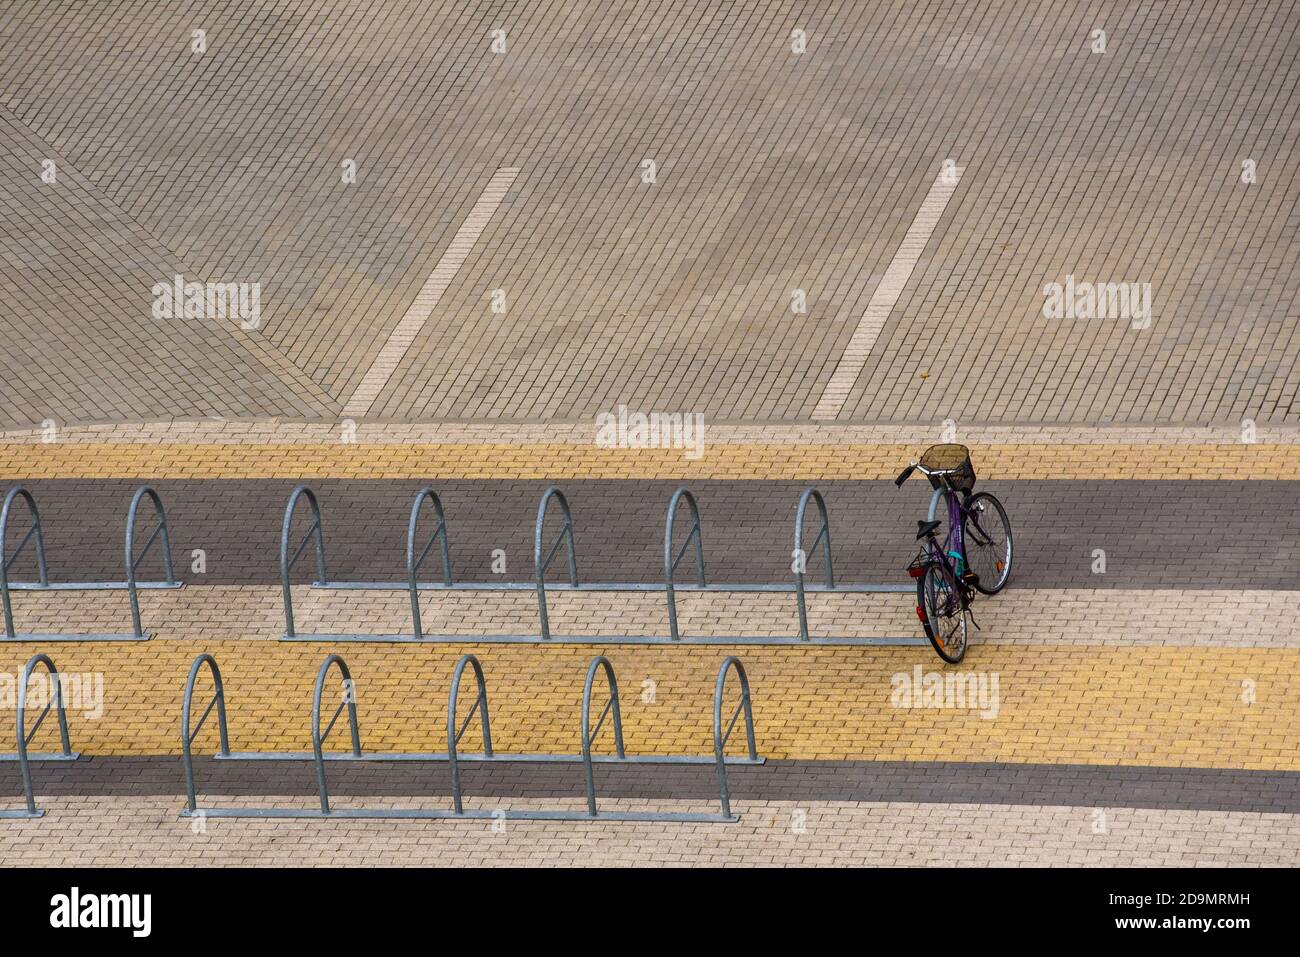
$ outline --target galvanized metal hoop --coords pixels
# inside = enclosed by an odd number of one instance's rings
[[[489,757],[493,754],[491,739],[487,690],[483,670],[475,655],[467,654],[461,657],[455,668],[449,693],[447,717],[448,759],[450,766],[454,807],[457,814],[463,812],[460,772],[458,757],[458,746],[475,713],[479,713],[483,734],[483,754]],[[477,696],[463,723],[457,729],[457,711],[460,684],[466,666],[470,666],[474,672],[477,688]]]
[[[51,659],[43,653],[38,653],[27,662],[21,675],[16,710],[16,725],[18,754],[28,815],[38,817],[40,813],[36,805],[27,748],[48,715],[52,704],[56,707],[63,756],[71,757],[71,747],[61,681],[57,669]],[[26,726],[26,706],[29,681],[37,664],[43,665],[49,674],[53,692],[53,702],[48,700],[29,732]]]
[[[406,560],[408,588],[412,614],[413,634],[416,640],[422,639],[423,635],[418,595],[418,571],[435,543],[439,541],[443,569],[442,580],[444,585],[450,587],[452,583],[452,572],[447,528],[444,509],[440,499],[432,487],[426,486],[417,492],[410,514],[408,525]],[[422,505],[428,500],[434,508],[437,525],[433,534],[417,556],[416,545],[417,527]]]
[[[224,757],[230,755],[223,681],[218,665],[213,656],[207,653],[200,653],[193,661],[186,682],[183,699],[181,726],[182,756],[186,779],[188,812],[194,813],[198,809],[192,755],[192,744],[215,707],[218,719],[220,754]],[[214,696],[191,731],[192,700],[197,677],[204,665],[210,669],[214,687]]]
[[[361,748],[355,701],[355,687],[348,667],[342,657],[336,654],[329,654],[318,672],[314,688],[312,714],[312,733],[313,749],[317,772],[319,796],[322,814],[328,814],[330,810],[323,753],[323,742],[328,736],[345,707],[347,707],[353,757],[361,757]],[[327,727],[321,731],[321,708],[324,684],[331,667],[336,667],[343,683],[344,694]]]
[[[578,587],[578,578],[571,511],[566,498],[557,486],[550,486],[544,493],[538,507],[535,526],[534,547],[534,567],[538,604],[539,622],[542,640],[550,640],[550,631],[545,589],[545,572],[562,544],[567,544],[567,561],[570,587]],[[563,527],[543,559],[543,531],[548,508],[552,499],[559,503],[563,517]]]
[[[308,544],[314,541],[318,580],[317,584],[327,584],[327,579],[321,508],[315,494],[306,484],[296,487],[291,493],[283,518],[280,548],[280,565],[283,599],[286,624],[286,636],[291,638],[295,635],[290,576],[292,568],[302,555]],[[305,498],[309,505],[312,516],[312,523],[291,558],[289,551],[289,535],[298,500]]]
[[[5,635],[10,638],[17,637],[14,625],[9,585],[8,570],[18,558],[30,540],[35,537],[39,581],[42,586],[48,585],[48,572],[43,535],[39,510],[32,494],[24,486],[15,486],[9,490],[0,509],[0,603],[3,607]],[[14,501],[21,498],[27,507],[31,520],[31,528],[15,548],[12,554],[6,554],[8,524]]]
[[[616,756],[621,759],[626,757],[623,738],[617,681],[612,665],[605,656],[596,656],[588,668],[584,685],[582,708],[582,735],[581,739],[589,814],[594,817],[597,811],[592,754],[592,743],[598,735],[606,719],[612,713]],[[591,725],[591,705],[593,686],[596,675],[602,668],[608,683],[609,700],[594,729]]]
[[[722,662],[715,685],[713,727],[715,754],[718,773],[721,809],[724,815],[731,815],[730,798],[726,772],[725,749],[739,716],[744,715],[749,760],[757,761],[757,753],[749,682],[743,665],[737,657],[729,656]],[[735,670],[740,686],[741,698],[724,733],[723,726],[723,699],[727,674],[731,670]]]
[[[675,596],[674,572],[685,555],[693,542],[697,583],[700,589],[706,588],[706,580],[702,544],[701,520],[697,502],[693,494],[684,485],[675,491],[669,503],[665,525],[664,550],[664,576],[670,635],[673,640],[680,640],[680,636]],[[683,500],[687,504],[691,517],[691,528],[679,551],[675,555],[673,546],[675,521],[680,504]]]
[[[825,588],[834,588],[832,553],[828,511],[823,497],[815,487],[808,487],[803,492],[797,506],[794,537],[794,563],[797,603],[801,640],[810,641],[805,594],[805,573],[810,552],[815,552],[818,543],[822,544]],[[805,511],[810,500],[818,507],[821,524],[817,535],[806,550],[803,543]]]
[[[125,540],[125,557],[128,592],[132,616],[133,632],[136,637],[143,637],[143,631],[139,603],[136,570],[156,541],[161,540],[162,556],[166,585],[176,585],[165,509],[159,494],[151,486],[142,486],[134,493],[128,511]],[[146,497],[151,501],[157,520],[157,524],[137,556],[135,549],[135,532],[140,502]]]

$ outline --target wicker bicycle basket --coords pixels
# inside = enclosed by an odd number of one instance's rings
[[[943,444],[930,447],[921,457],[920,464],[929,470],[943,472],[954,489],[965,492],[972,491],[977,478],[966,446],[957,444]],[[929,479],[933,487],[937,489],[943,486],[938,475],[930,475]]]

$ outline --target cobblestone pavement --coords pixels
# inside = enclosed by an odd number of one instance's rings
[[[378,360],[385,374],[368,414],[385,419],[586,419],[620,405],[759,421],[808,419],[842,360],[861,364],[836,413],[843,421],[1191,424],[1300,421],[1295,207],[1297,203],[1296,6],[1284,1],[1155,4],[833,2],[675,2],[650,11],[633,3],[550,2],[491,6],[388,0],[361,17],[339,0],[163,6],[138,0],[94,9],[34,2],[9,11],[0,40],[0,251],[2,421],[13,424],[215,416],[337,417]],[[154,319],[154,287],[179,275],[191,281],[260,283],[259,321],[249,330],[230,318]],[[1047,284],[1139,284],[1127,316],[1046,318]],[[404,317],[424,314],[400,359],[380,355]],[[960,182],[928,201],[948,159]],[[519,170],[498,202],[489,185],[502,169]]]

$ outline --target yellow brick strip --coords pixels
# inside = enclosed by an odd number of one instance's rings
[[[946,672],[926,649],[898,648],[608,648],[621,683],[628,750],[649,753],[710,753],[711,694],[718,666],[728,651],[741,655],[751,675],[760,748],[771,758],[1053,763],[1300,770],[1300,650],[1286,649],[1041,645],[980,647],[960,672],[998,681],[997,715],[986,720],[969,708],[895,708],[893,676]],[[74,744],[90,754],[178,754],[181,691],[190,662],[201,648],[216,655],[226,679],[234,747],[247,750],[308,749],[311,688],[318,666],[329,651],[343,652],[357,681],[363,745],[374,750],[442,750],[445,746],[445,706],[450,675],[461,648],[425,646],[322,646],[242,641],[182,642],[156,640],[146,644],[70,644],[39,648],[24,644],[0,645],[0,670],[13,675],[36,649],[50,652],[63,672],[102,672],[105,703],[101,718],[70,714]],[[491,698],[494,742],[500,751],[576,752],[582,683],[593,647],[474,647],[485,667]],[[0,714],[0,734],[12,739],[12,707]],[[201,752],[212,751],[215,732],[206,732]]]
[[[891,479],[924,448],[920,445],[770,444],[721,444],[708,446],[700,459],[687,459],[683,450],[632,450],[559,443],[521,444],[444,443],[440,444],[278,444],[272,445],[137,443],[0,444],[0,481],[48,478],[204,479],[530,479],[797,480],[802,481]],[[1207,479],[1262,480],[1285,479],[1300,473],[1300,446],[1259,444],[1044,445],[1040,444],[971,445],[976,469],[982,478],[994,480],[1027,479]]]

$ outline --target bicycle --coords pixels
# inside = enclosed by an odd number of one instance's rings
[[[976,592],[990,596],[1002,591],[1010,577],[1013,553],[1012,534],[1006,512],[1000,501],[987,491],[972,494],[976,476],[966,446],[946,444],[931,447],[896,478],[898,488],[917,470],[926,475],[934,489],[927,520],[918,521],[917,541],[922,542],[921,551],[908,567],[909,575],[917,580],[917,613],[928,639],[944,661],[956,664],[963,659],[968,643],[968,618],[975,623],[969,608]],[[947,521],[935,520],[940,497],[946,505]],[[941,545],[937,531],[946,525],[946,534]]]

